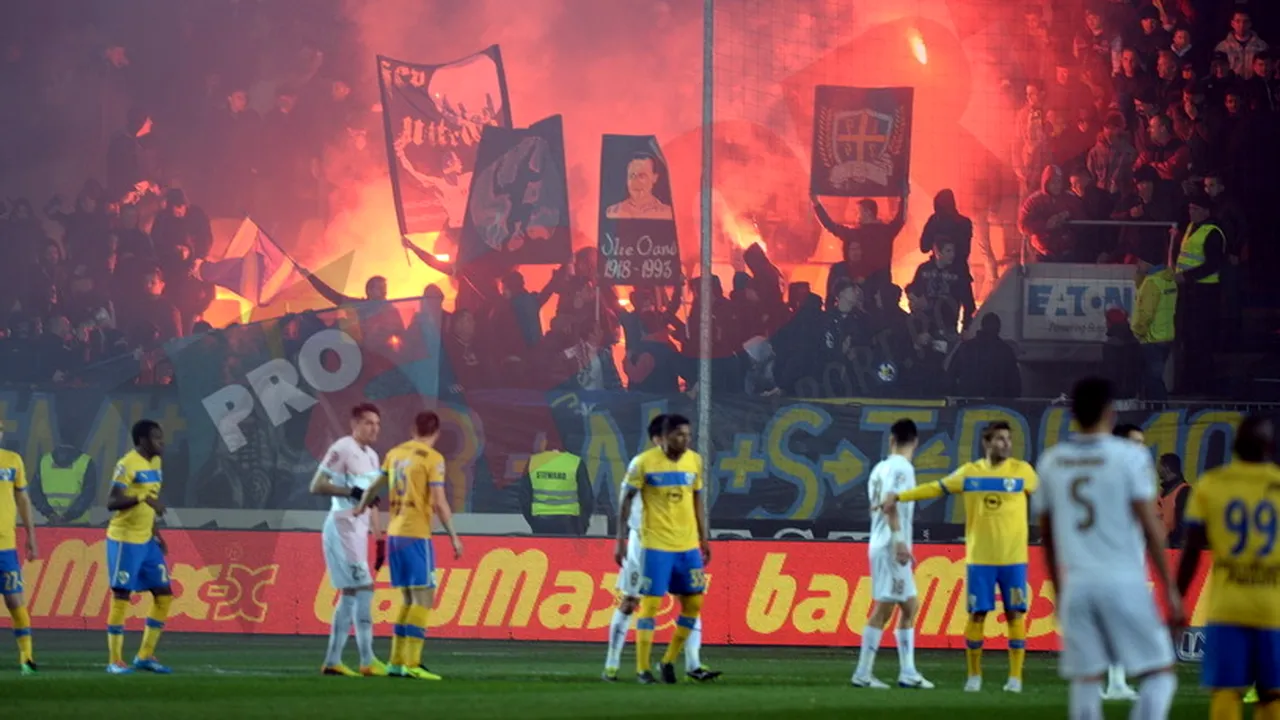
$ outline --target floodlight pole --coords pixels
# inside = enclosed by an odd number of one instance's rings
[[[714,43],[714,0],[703,0],[704,35],[703,40],[702,108],[700,200],[700,305],[699,360],[697,411],[697,450],[704,462],[704,480],[713,462],[711,436],[712,358],[712,294],[713,212],[712,191],[714,87],[713,83]]]

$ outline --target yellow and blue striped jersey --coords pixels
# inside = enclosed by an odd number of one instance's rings
[[[144,501],[159,497],[162,484],[161,457],[157,456],[147,461],[135,449],[119,460],[113,475],[112,486],[122,488],[128,497],[137,498],[140,502],[131,508],[115,512],[109,522],[107,534],[109,539],[129,543],[145,543],[154,536],[155,510]]]
[[[625,482],[640,491],[642,504],[641,543],[643,548],[675,552],[685,552],[699,547],[699,541],[694,496],[703,490],[702,461],[699,454],[688,450],[677,460],[671,460],[661,448],[651,448],[635,457],[629,465]]]
[[[1208,604],[1207,622],[1280,631],[1280,549],[1277,545],[1280,523],[1280,471],[1276,465],[1236,461],[1203,474],[1186,502],[1185,523],[1203,527],[1213,559],[1212,571],[1203,592],[1207,594]]]
[[[391,536],[430,539],[432,532],[433,507],[431,497],[431,487],[444,485],[446,465],[445,460],[439,452],[424,444],[411,440],[394,447],[385,457],[383,470],[388,476],[390,496],[390,519],[386,533]]]
[[[1031,465],[1021,460],[1009,459],[995,465],[983,459],[964,465],[942,480],[935,483],[919,486],[898,496],[901,501],[914,501],[952,495],[962,495],[965,509],[966,562],[972,565],[1005,565],[1024,564],[1028,562],[1029,519],[1027,497],[1038,488],[1038,477]]]
[[[24,462],[21,456],[10,450],[0,450],[0,551],[16,549],[17,495],[26,491],[27,485]]]

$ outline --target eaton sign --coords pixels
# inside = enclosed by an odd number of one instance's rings
[[[1132,280],[1097,279],[1093,280],[1036,278],[1027,280],[1024,286],[1023,323],[1022,338],[1038,340],[1104,341],[1106,336],[1106,311],[1113,308],[1123,309],[1127,315],[1132,316],[1135,290]]]

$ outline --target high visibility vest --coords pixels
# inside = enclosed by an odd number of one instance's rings
[[[1189,226],[1182,240],[1176,263],[1178,272],[1185,272],[1202,266],[1205,261],[1205,245],[1211,234],[1215,232],[1220,236],[1225,244],[1225,236],[1217,226],[1207,223],[1193,227]],[[1219,275],[1216,273],[1196,281],[1200,284],[1219,284]]]
[[[581,460],[571,453],[550,451],[534,455],[529,464],[529,471],[532,487],[532,515],[536,517],[547,516],[578,516],[581,512],[578,498],[577,475]]]
[[[52,508],[61,515],[71,508],[83,491],[86,471],[91,460],[90,456],[82,453],[70,467],[60,467],[55,464],[52,452],[44,454],[40,462],[40,488]],[[85,518],[66,518],[67,523],[87,519],[87,514]]]
[[[1158,510],[1167,535],[1171,534],[1176,530],[1179,519],[1177,515],[1177,504],[1182,495],[1190,490],[1190,486],[1183,482],[1177,485],[1169,492],[1160,496],[1158,503]]]

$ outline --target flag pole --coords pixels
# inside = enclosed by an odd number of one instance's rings
[[[697,406],[698,424],[697,449],[704,463],[704,477],[709,477],[707,464],[713,464],[711,439],[712,337],[712,259],[713,245],[712,200],[713,184],[712,179],[714,92],[713,78],[714,48],[714,0],[704,0],[703,7],[704,36],[703,41],[701,168],[700,189],[700,264],[701,272],[700,287],[699,372]]]

